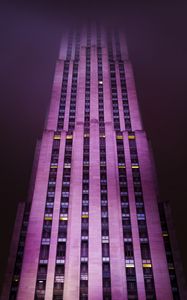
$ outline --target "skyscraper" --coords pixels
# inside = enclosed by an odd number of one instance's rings
[[[18,210],[14,235],[2,299],[34,300],[39,299],[51,300],[63,299],[68,300],[87,299],[91,300],[154,299],[164,300],[183,299],[184,292],[180,279],[177,283],[177,267],[174,261],[175,251],[172,252],[164,203],[158,200],[156,181],[152,156],[148,140],[142,124],[136,93],[131,64],[129,60],[123,33],[93,25],[82,28],[78,28],[64,34],[56,67],[51,102],[42,139],[37,145],[29,198],[25,204],[21,203]]]

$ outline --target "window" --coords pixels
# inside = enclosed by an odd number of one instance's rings
[[[40,259],[43,260],[44,260],[48,259],[49,253],[49,245],[41,245],[40,255]]]

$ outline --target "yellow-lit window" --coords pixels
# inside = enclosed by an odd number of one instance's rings
[[[163,233],[163,237],[167,237],[168,235],[168,233]]]
[[[82,215],[82,218],[88,218],[88,215]]]
[[[143,263],[143,268],[151,268],[153,266],[149,263],[145,263],[144,265]]]
[[[118,168],[123,169],[125,168],[125,165],[119,165]]]
[[[122,140],[123,138],[123,136],[121,135],[117,135],[116,138],[118,140]]]
[[[57,165],[52,165],[49,167],[53,169],[57,168]]]
[[[139,165],[132,165],[133,170],[134,169],[138,169],[139,167]]]
[[[46,216],[45,215],[45,220],[48,220],[46,221],[51,220],[52,220],[52,217]]]
[[[131,139],[135,139],[135,136],[133,135],[129,135],[128,138]]]
[[[68,135],[67,134],[66,139],[72,139],[74,137],[72,135]]]
[[[60,140],[61,138],[61,136],[59,135],[54,135],[54,140]]]
[[[62,216],[60,216],[60,220],[63,221],[68,220],[68,217]]]

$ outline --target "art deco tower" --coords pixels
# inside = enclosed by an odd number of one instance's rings
[[[129,60],[123,34],[113,30],[105,30],[96,26],[69,31],[63,38],[56,67],[51,102],[42,138],[37,147],[29,199],[26,203],[19,206],[2,299],[32,300],[36,299],[55,300],[59,299],[70,300],[103,300],[152,299],[165,300],[180,299],[180,285],[176,278],[177,271],[175,268],[163,203],[158,201],[153,159],[147,137],[142,125],[137,99],[131,64]]]

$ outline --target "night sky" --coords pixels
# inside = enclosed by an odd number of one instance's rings
[[[187,244],[186,240],[187,232],[187,219],[186,215],[187,207],[187,138],[187,40],[186,36],[187,22],[187,2],[180,1],[161,4],[147,4],[143,0],[138,3],[122,5],[116,0],[116,9],[106,1],[108,10],[102,8],[102,12],[109,18],[119,19],[125,31],[131,60],[133,64],[137,90],[144,126],[151,141],[155,159],[161,198],[170,202],[180,251],[186,275],[187,275]],[[45,1],[35,5],[34,3],[25,5],[22,1],[1,3],[0,18],[0,27],[1,35],[0,48],[1,52],[0,67],[0,111],[1,153],[0,157],[1,175],[1,196],[0,241],[1,245],[0,280],[5,269],[12,229],[14,224],[17,202],[26,200],[36,140],[41,136],[47,109],[49,104],[54,72],[60,41],[63,15],[67,15],[62,3],[53,1],[51,4]],[[88,7],[82,1],[80,10],[72,3],[72,9],[77,15],[81,12],[81,17],[88,14]],[[92,12],[100,8],[99,3],[95,2]]]

